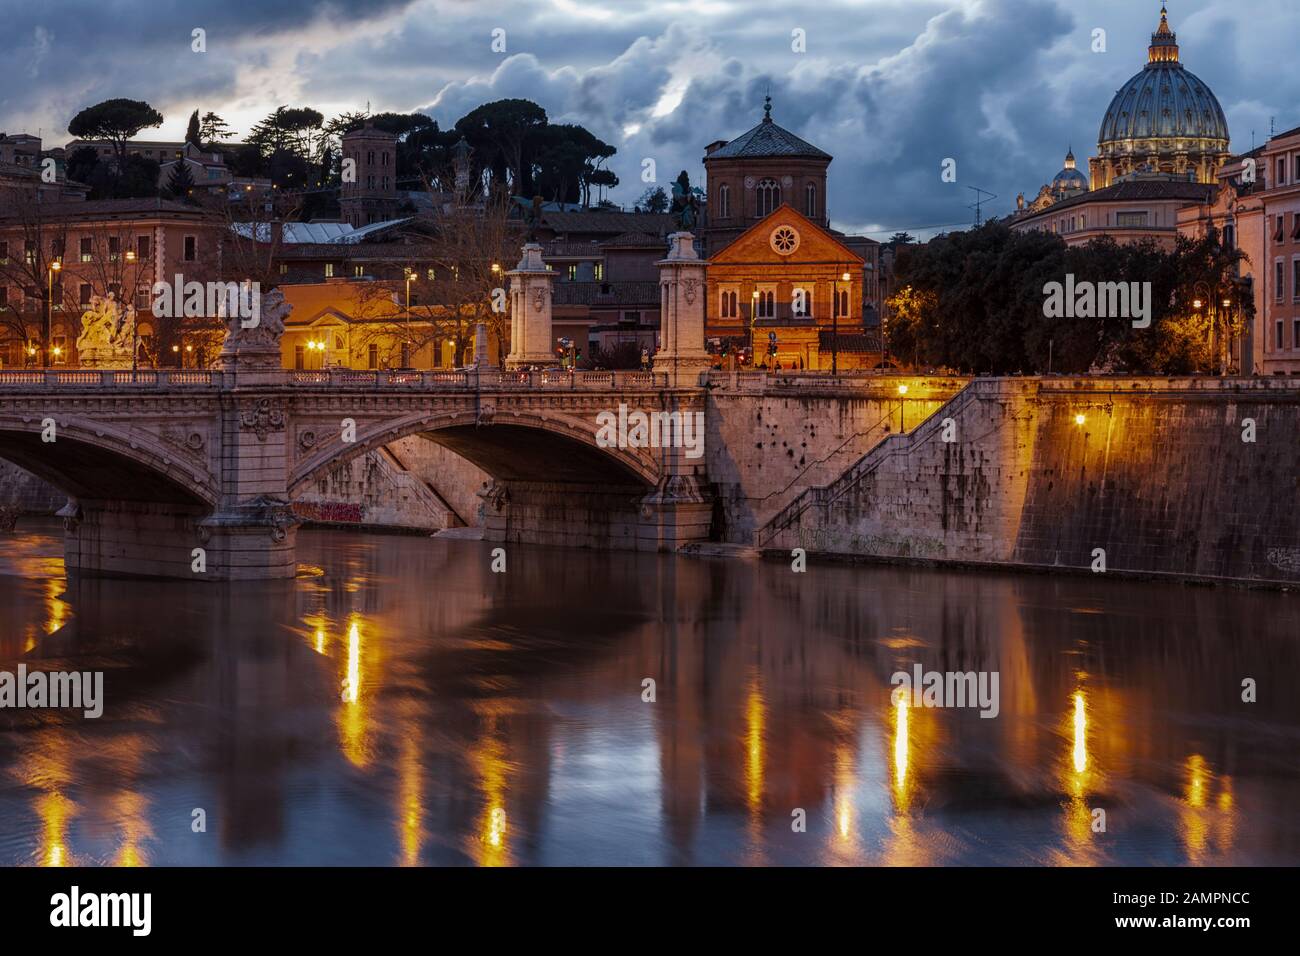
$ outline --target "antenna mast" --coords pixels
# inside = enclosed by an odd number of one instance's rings
[[[978,227],[982,221],[982,205],[994,199],[998,198],[995,194],[976,186],[967,186],[967,188],[973,190],[976,194],[975,202],[966,207],[975,210],[975,226]]]

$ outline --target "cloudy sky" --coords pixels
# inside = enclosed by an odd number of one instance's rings
[[[166,116],[166,125],[145,137],[181,139],[191,110],[216,111],[240,133],[279,104],[310,105],[329,115],[353,109],[424,111],[446,125],[487,100],[522,96],[542,104],[553,121],[580,122],[620,151],[611,164],[623,182],[610,198],[629,205],[643,191],[642,160],[653,157],[661,184],[685,168],[700,183],[704,145],[740,134],[760,120],[763,95],[770,88],[777,122],[831,153],[830,210],[836,227],[878,235],[904,229],[920,234],[971,222],[972,185],[996,194],[985,213],[1005,213],[1020,190],[1031,196],[1058,170],[1071,143],[1082,166],[1095,145],[1099,122],[1115,90],[1144,64],[1149,35],[1158,22],[1159,0],[395,0],[1,0],[0,60],[8,68],[0,93],[0,131],[42,133],[48,145],[65,143],[67,121],[82,107],[113,96],[147,100]],[[1300,124],[1300,76],[1292,69],[1300,6],[1291,0],[1169,0],[1184,64],[1209,84],[1224,106],[1237,150],[1266,138],[1273,117],[1280,131]],[[939,173],[945,158],[957,160],[957,183],[944,183]],[[206,30],[207,52],[191,51],[193,29]],[[1105,52],[1093,52],[1096,29],[1105,30]],[[504,30],[505,52],[492,50],[495,30]],[[795,31],[802,31],[805,50],[795,51]]]

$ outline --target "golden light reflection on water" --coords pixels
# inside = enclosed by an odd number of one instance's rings
[[[824,863],[859,863],[859,838],[857,832],[857,808],[855,804],[855,793],[858,782],[856,753],[850,740],[843,739],[835,745],[833,756],[833,827]],[[847,726],[849,721],[841,721]]]
[[[745,711],[745,766],[746,800],[752,819],[761,813],[764,788],[765,762],[765,740],[766,706],[759,679],[756,674],[751,676],[746,694]]]
[[[35,800],[35,809],[42,822],[42,843],[38,857],[39,866],[56,867],[75,865],[76,861],[71,856],[66,845],[68,820],[76,813],[76,805],[58,792],[41,793]]]
[[[367,700],[365,690],[366,679],[361,622],[355,616],[349,623],[347,642],[347,652],[341,684],[340,698],[343,704],[338,718],[342,749],[347,759],[356,766],[363,767],[369,762],[367,743]]]
[[[893,781],[896,799],[901,809],[905,809],[908,799],[909,726],[908,707],[906,696],[900,694],[894,704]]]
[[[1183,791],[1178,823],[1188,862],[1197,865],[1215,862],[1212,856],[1228,854],[1235,842],[1237,813],[1233,793],[1232,777],[1216,775],[1206,758],[1197,752],[1186,758],[1183,771]]]
[[[483,737],[471,750],[470,758],[478,778],[478,785],[483,797],[483,806],[476,827],[477,839],[474,845],[474,856],[479,866],[492,867],[510,865],[509,826],[506,802],[509,768],[504,744],[497,734],[497,719],[492,715],[488,720]]]
[[[422,772],[419,747],[419,730],[413,721],[402,721],[403,740],[399,764],[398,815],[402,866],[418,865],[422,840],[422,826],[423,809],[421,781]]]
[[[1087,768],[1088,759],[1087,752],[1087,722],[1084,696],[1082,692],[1078,692],[1074,695],[1073,744],[1072,756],[1075,773],[1082,774]]]
[[[1081,686],[1071,697],[1071,705],[1063,720],[1066,738],[1069,742],[1069,750],[1061,759],[1060,786],[1065,798],[1062,823],[1063,845],[1059,852],[1052,856],[1051,862],[1056,865],[1092,865],[1102,861],[1103,849],[1094,830],[1094,811],[1105,808],[1092,806],[1101,777],[1094,766],[1095,762],[1089,750],[1089,703],[1087,691]]]

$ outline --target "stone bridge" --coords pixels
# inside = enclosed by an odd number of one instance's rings
[[[292,575],[296,570],[291,496],[342,462],[409,435],[423,434],[479,466],[494,479],[481,493],[488,540],[660,549],[708,536],[709,511],[702,458],[688,459],[683,448],[602,446],[596,416],[620,408],[681,414],[703,411],[703,388],[671,388],[664,373],[532,371],[401,372],[336,370],[316,372],[240,368],[207,371],[42,370],[0,372],[0,455],[68,493],[66,563],[71,570],[227,580]]]
[[[477,328],[478,360],[470,371],[282,370],[280,342],[288,309],[278,291],[264,293],[255,316],[229,315],[218,367],[211,370],[43,369],[0,372],[0,455],[67,492],[65,559],[69,570],[219,580],[289,577],[296,573],[291,496],[341,463],[409,435],[423,434],[475,464],[492,478],[481,491],[484,534],[488,540],[666,550],[708,535],[711,512],[702,456],[674,436],[602,431],[598,416],[637,413],[702,422],[708,357],[704,347],[705,267],[689,233],[676,233],[660,263],[661,343],[654,372],[570,372],[546,366],[552,363],[552,273],[542,260],[540,244],[527,243],[510,278],[510,353],[505,371],[486,366],[486,329]],[[84,317],[78,351],[120,364],[116,330],[108,339],[91,313]]]

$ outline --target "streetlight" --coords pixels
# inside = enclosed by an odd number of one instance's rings
[[[908,384],[901,384],[896,388],[900,397],[900,434],[905,433],[905,397],[908,391]]]
[[[132,369],[133,373],[132,380],[134,383],[138,366],[138,317],[132,321],[132,342],[133,348]],[[137,253],[132,249],[128,249],[125,254],[125,261],[129,264],[134,264],[137,259]],[[135,291],[137,276],[132,277],[131,288]]]
[[[406,267],[405,274],[406,310],[406,329],[408,354],[404,366],[412,360],[410,350],[412,342],[411,330],[410,295],[410,288],[411,282],[416,281],[416,274],[410,267]]]
[[[838,297],[838,288],[836,280],[833,280],[833,298],[832,347],[832,376],[838,375],[838,316],[840,309],[840,301]],[[851,282],[851,275],[846,271],[839,276],[839,281]]]
[[[51,263],[47,272],[47,308],[45,338],[48,359],[49,355],[48,350],[52,341],[52,308],[53,302],[52,295],[53,277],[56,272],[60,272],[62,267],[60,260],[54,259]]]
[[[756,321],[756,316],[760,292],[756,289],[751,292],[751,312],[749,328],[749,349],[752,365],[753,359],[756,355],[754,337],[754,333]]]

